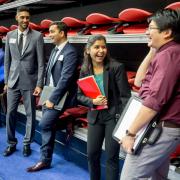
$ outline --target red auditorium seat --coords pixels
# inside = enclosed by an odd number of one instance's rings
[[[133,34],[140,33],[145,33],[146,29],[148,25],[146,21],[148,17],[150,17],[152,13],[149,12],[141,9],[135,8],[129,8],[120,12],[118,16],[120,21],[121,21],[125,23],[126,21],[127,25],[125,25],[123,29],[123,33]]]
[[[76,118],[75,122],[75,126],[76,125],[79,127],[83,128],[87,128],[88,126],[88,121],[86,117],[79,117],[81,118]]]
[[[2,4],[8,2],[10,0],[0,0],[0,4]]]
[[[49,19],[45,19],[43,20],[42,20],[40,24],[41,30],[45,37],[48,36],[49,32],[49,27],[52,22],[53,21]]]
[[[41,21],[40,25],[42,29],[48,29],[50,25],[52,22],[53,21],[49,19],[45,19]]]
[[[180,145],[178,145],[175,151],[175,153],[174,151],[171,155],[171,159],[173,159],[179,157],[180,157]]]
[[[41,26],[36,24],[32,22],[30,22],[29,25],[30,28],[35,30],[40,31],[41,30]]]
[[[19,27],[16,25],[11,25],[10,27],[10,31],[17,29]]]
[[[135,25],[131,25],[123,28],[123,33],[126,34],[139,34],[147,32],[146,31],[147,25],[145,24],[137,24]]]
[[[136,72],[132,71],[127,71],[126,74],[127,74],[128,82],[130,86],[133,91],[138,92],[139,91],[139,87],[135,86],[134,83],[135,78],[136,74]]]
[[[119,22],[119,19],[118,18],[114,18],[100,13],[93,13],[91,14],[86,17],[86,21],[90,24],[109,24],[113,22]]]
[[[83,26],[87,25],[89,24],[85,21],[80,20],[76,18],[70,17],[65,17],[60,20],[65,23],[68,27],[85,27]]]
[[[108,29],[110,29],[116,25],[120,20],[118,18],[114,18],[106,15],[105,14],[97,13],[91,13],[93,14],[89,14],[86,18],[87,24],[88,22],[91,26],[91,31],[90,29],[91,34],[109,34]]]
[[[180,2],[176,2],[172,3],[165,7],[165,9],[174,9],[172,10],[180,9]]]
[[[9,32],[9,28],[8,28],[4,26],[0,26],[0,33],[5,33]]]
[[[120,17],[118,18],[122,21],[129,22],[140,22],[144,21],[150,16],[151,16],[152,13],[149,12],[141,9],[135,8],[130,8],[126,9],[120,12],[118,16]]]
[[[75,118],[86,116],[88,109],[88,107],[82,106],[79,105],[78,107],[70,108],[65,111],[66,112],[70,114],[72,115],[70,116],[73,116]]]
[[[10,28],[8,28],[4,26],[0,26],[0,37],[2,38],[6,36],[7,32],[11,31],[8,29]]]
[[[70,36],[74,36],[78,34],[85,26],[88,26],[88,23],[85,21],[83,21],[73,17],[65,17],[60,20],[65,23],[69,28],[68,35]],[[86,34],[85,31],[82,33]]]

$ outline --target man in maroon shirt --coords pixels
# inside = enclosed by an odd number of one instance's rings
[[[148,46],[151,47],[150,51],[138,69],[137,76],[135,81],[136,85],[142,86],[141,87],[139,96],[143,99],[143,104],[137,116],[127,131],[127,135],[121,141],[123,147],[128,153],[126,157],[121,176],[121,180],[137,180],[150,178],[154,180],[163,180],[167,179],[169,166],[169,156],[175,149],[178,144],[180,144],[180,27],[180,12],[166,9],[166,10],[159,11],[149,18],[149,27],[147,31],[147,35],[149,39]],[[162,126],[162,132],[160,137],[155,144],[151,145],[146,144],[141,151],[136,155],[131,154],[137,132],[146,124],[150,122],[157,114],[160,114],[158,126]]]

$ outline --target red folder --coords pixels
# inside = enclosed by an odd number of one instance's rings
[[[99,87],[98,88],[98,84],[97,84],[95,79],[93,75],[89,76],[88,76],[84,78],[79,79],[77,82],[78,85],[80,89],[81,89],[85,96],[89,97],[90,98],[95,99],[97,96],[102,95],[102,94]],[[96,106],[95,109],[97,110],[106,109],[108,108],[106,104],[106,106],[102,105],[98,105],[100,106]]]

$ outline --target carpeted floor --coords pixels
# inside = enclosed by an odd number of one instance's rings
[[[32,155],[29,157],[23,157],[22,152],[22,146],[23,136],[20,134],[16,132],[17,137],[19,142],[17,146],[17,151],[12,155],[8,157],[4,157],[2,154],[7,145],[6,140],[5,127],[0,127],[0,180],[88,180],[89,178],[88,172],[85,170],[80,168],[74,164],[65,160],[64,159],[64,158],[59,156],[59,155],[54,154],[53,159],[52,168],[47,170],[45,170],[38,172],[32,173],[28,173],[26,172],[26,168],[32,165],[38,161],[39,159],[39,150],[40,146],[36,143],[32,143],[31,148],[32,146]]]

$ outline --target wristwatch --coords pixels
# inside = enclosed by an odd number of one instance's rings
[[[126,136],[134,137],[135,139],[136,136],[137,135],[130,132],[127,130],[126,131]]]

